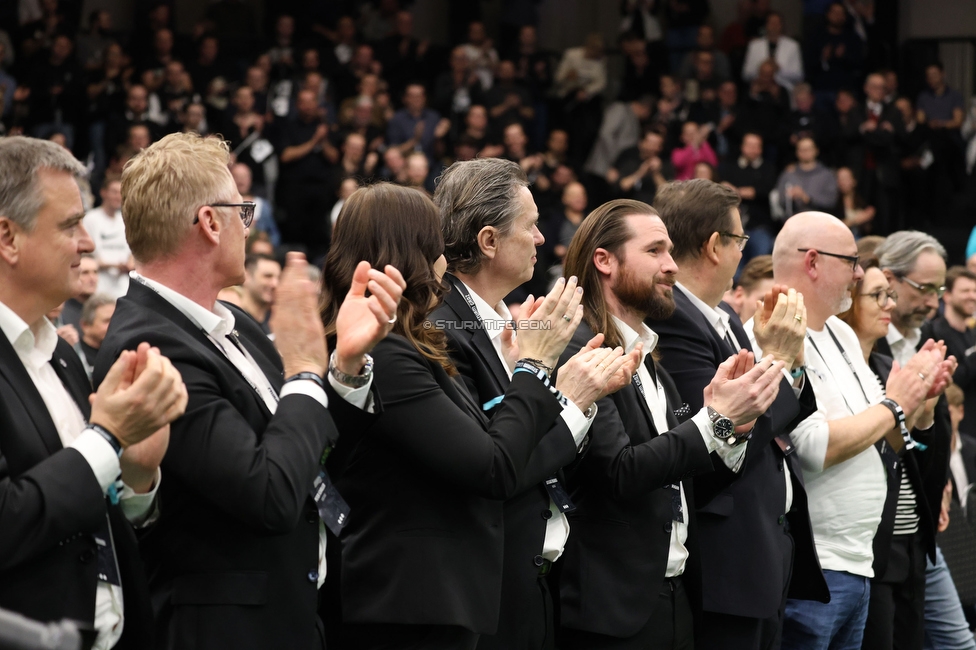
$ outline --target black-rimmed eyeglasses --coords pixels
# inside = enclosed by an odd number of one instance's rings
[[[235,207],[239,208],[239,214],[245,228],[251,227],[255,214],[256,206],[256,202],[243,202],[241,203],[213,203],[208,205],[211,207]],[[195,224],[199,222],[199,218],[198,216],[194,218],[192,223]]]
[[[827,252],[818,249],[802,248],[798,248],[797,252],[807,252],[812,250],[818,254],[833,257],[847,261],[851,263],[852,271],[856,272],[859,261],[859,255],[846,255]]]
[[[873,292],[863,294],[859,297],[866,298],[871,298],[875,300],[880,308],[884,308],[890,299],[891,303],[896,303],[898,296],[896,290],[890,289],[879,289]]]
[[[941,298],[946,290],[946,286],[937,286],[933,284],[920,284],[904,276],[895,276],[900,280],[917,290],[923,294],[933,296],[937,298]]]
[[[750,238],[750,235],[740,235],[728,232],[719,232],[720,236],[728,237],[736,239],[736,243],[739,251],[743,251],[747,244]]]

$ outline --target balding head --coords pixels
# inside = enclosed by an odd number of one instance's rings
[[[819,212],[802,212],[788,219],[776,239],[773,251],[773,267],[775,282],[793,287],[803,294],[808,313],[809,326],[818,331],[828,317],[844,311],[849,305],[850,286],[864,275],[860,267],[852,268],[852,261],[838,256],[856,257],[857,249],[852,233],[840,220],[830,214]]]

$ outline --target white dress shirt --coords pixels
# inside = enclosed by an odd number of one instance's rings
[[[493,308],[478,294],[462,282],[471,296],[476,312],[483,319],[484,327],[509,378],[512,378],[512,370],[508,365],[502,350],[501,334],[504,329],[503,322],[513,320],[511,312],[502,300]],[[550,498],[549,509],[552,515],[547,521],[542,557],[550,561],[555,561],[562,555],[570,530],[569,521]],[[592,423],[596,410],[591,414],[591,418],[587,419],[579,408],[570,400],[563,409],[561,416],[572,434],[574,442],[577,448],[581,445]]]
[[[0,329],[12,345],[43,400],[54,423],[63,447],[76,449],[89,464],[103,492],[107,492],[120,475],[119,457],[103,436],[88,428],[81,411],[57,375],[51,364],[58,337],[54,327],[47,318],[43,318],[31,327],[4,304],[0,302]],[[94,628],[98,631],[93,650],[108,650],[121,638],[123,627],[123,603],[121,587],[99,580],[96,591]],[[119,495],[121,509],[129,521],[136,525],[142,524],[151,513],[160,480],[159,472],[153,490],[146,494],[137,494],[125,485]]]
[[[165,300],[175,307],[203,331],[215,346],[240,372],[266,405],[271,413],[275,413],[279,400],[289,395],[300,394],[313,398],[325,407],[329,406],[327,397],[322,387],[312,380],[297,380],[289,382],[277,393],[260,367],[249,353],[243,352],[226,337],[234,331],[235,318],[232,312],[216,301],[211,311],[170,288],[132,271],[131,278],[154,290]],[[364,387],[352,388],[339,383],[329,372],[328,380],[339,396],[358,408],[366,410],[372,376]],[[324,524],[319,521],[319,540],[318,587],[323,585],[326,575],[326,547],[327,539]]]
[[[678,288],[688,297],[690,302],[702,313],[721,338],[730,340],[736,349],[752,349],[757,360],[761,358],[761,353],[751,340],[749,343],[739,341],[730,325],[730,315],[718,307],[712,308],[681,284],[677,283]],[[782,462],[785,483],[786,497],[784,514],[788,513],[792,507],[793,491],[791,475],[788,464],[784,458]],[[783,369],[791,384],[793,380],[786,369]],[[800,390],[794,388],[795,394],[799,395]],[[747,331],[752,331],[751,324]]]
[[[643,396],[652,416],[653,425],[660,435],[665,435],[671,430],[667,418],[667,399],[663,386],[652,377],[644,361],[657,345],[658,335],[644,323],[639,333],[617,317],[612,315],[613,321],[621,333],[624,343],[625,353],[630,353],[639,342],[643,343],[642,354],[637,373],[643,388]],[[713,426],[704,407],[691,418],[699,429],[704,443],[709,453],[716,452],[727,466],[734,471],[739,472],[748,442],[732,447],[713,435]],[[671,530],[670,547],[665,577],[673,577],[682,575],[689,555],[686,545],[688,533],[687,514],[682,522],[674,521]],[[682,513],[689,513],[683,484],[678,482]]]
[[[970,482],[972,478],[968,477],[964,461],[961,454],[962,447],[965,446],[964,437],[955,432],[956,442],[956,449],[951,454],[949,463],[950,469],[955,485],[960,504],[965,509],[967,501]]]
[[[780,36],[777,41],[774,58],[778,68],[774,75],[775,82],[789,90],[804,80],[804,74],[801,50],[797,41],[787,36]],[[763,36],[751,40],[748,45],[742,71],[742,76],[745,81],[751,81],[757,77],[759,68],[763,62],[769,59],[769,40]]]

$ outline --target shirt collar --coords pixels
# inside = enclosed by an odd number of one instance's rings
[[[730,317],[725,311],[719,308],[713,308],[705,303],[692,292],[679,282],[675,285],[688,297],[690,301],[706,318],[719,335],[723,338],[729,329]]]
[[[903,343],[911,346],[913,350],[921,339],[921,332],[920,328],[913,329],[908,337],[902,335],[893,323],[889,323],[888,333],[886,338],[890,346],[894,347],[897,344]]]
[[[500,336],[503,328],[499,324],[500,321],[512,321],[512,315],[504,301],[500,301],[497,305],[493,307],[486,302],[480,295],[459,279],[458,280],[467,290],[473,301],[477,312],[485,322],[492,321],[494,324],[485,327],[485,331],[492,340]]]
[[[155,281],[144,277],[133,271],[129,276],[157,293],[207,334],[219,340],[233,331],[235,324],[234,315],[225,307],[216,301],[212,310],[208,310],[178,292]]]
[[[35,325],[36,333],[23,319],[7,306],[0,301],[0,328],[19,356],[26,363],[29,359],[31,364],[36,368],[50,361],[57,345],[57,332],[54,326],[46,317],[42,317]]]
[[[645,357],[652,352],[656,346],[659,338],[657,334],[646,325],[642,323],[640,332],[637,332],[623,321],[615,316],[611,315],[612,320],[619,330],[623,338],[625,354],[631,352],[636,346],[638,342],[643,342],[642,356],[639,364],[643,365]]]

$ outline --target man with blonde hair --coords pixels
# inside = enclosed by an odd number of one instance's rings
[[[322,647],[321,625],[316,616],[317,590],[325,578],[325,523],[336,534],[345,521],[344,503],[331,488],[324,461],[340,430],[360,431],[370,417],[372,364],[367,352],[389,331],[404,284],[397,270],[376,271],[361,263],[339,315],[338,339],[330,361],[304,256],[291,253],[280,282],[272,324],[277,337],[274,345],[241,309],[215,300],[221,289],[244,281],[245,244],[255,205],[243,201],[228,170],[228,144],[217,138],[178,133],[165,137],[136,156],[123,172],[122,189],[126,231],[136,265],[127,295],[120,299],[95,369],[96,384],[103,379],[108,362],[144,337],[175,359],[189,386],[188,414],[173,423],[171,444],[164,461],[169,478],[160,488],[166,505],[152,534],[143,540],[141,551],[149,572],[158,648],[259,649],[281,647],[305,650]]]
[[[45,315],[75,293],[81,256],[94,248],[81,222],[84,215],[78,181],[86,173],[83,165],[55,143],[21,137],[0,138],[0,522],[0,606],[44,622],[71,619],[95,630],[94,649],[140,649],[152,646],[150,605],[132,524],[139,525],[152,516],[159,480],[158,467],[170,435],[165,425],[183,412],[187,396],[180,375],[164,357],[139,340],[104,369],[105,378],[95,396],[77,354],[55,331]]]

